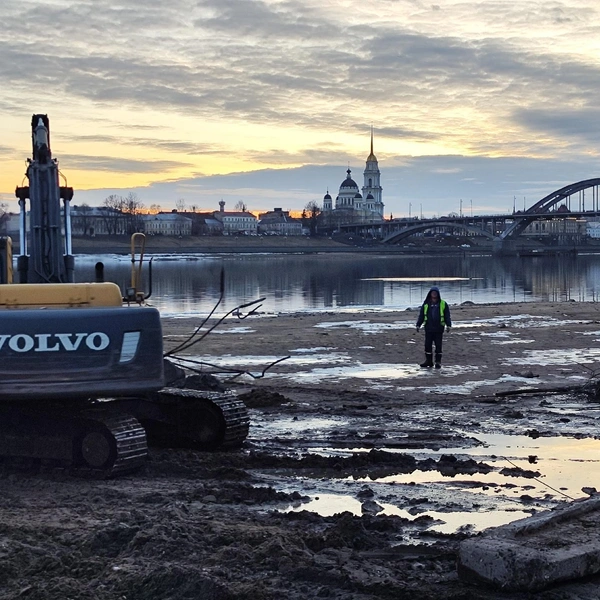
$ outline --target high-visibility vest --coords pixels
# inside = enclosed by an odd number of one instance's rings
[[[446,302],[444,300],[440,300],[440,318],[441,326],[445,326],[445,323],[444,314],[446,306]],[[425,324],[427,320],[427,314],[429,306],[428,302],[424,305],[424,317],[423,324]]]

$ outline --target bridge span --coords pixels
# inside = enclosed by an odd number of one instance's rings
[[[399,244],[415,234],[430,231],[437,233],[445,233],[481,236],[493,244],[496,249],[502,249],[522,235],[531,224],[537,221],[564,221],[570,219],[583,219],[600,216],[600,198],[599,194],[600,178],[593,178],[564,186],[531,205],[528,209],[510,214],[476,215],[459,215],[453,214],[441,217],[424,219],[419,217],[394,219],[368,223],[344,224],[338,228],[343,232],[378,239],[387,244]]]

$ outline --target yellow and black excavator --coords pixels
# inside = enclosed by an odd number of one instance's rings
[[[18,283],[13,282],[12,239],[0,239],[0,460],[32,460],[67,468],[73,472],[109,476],[138,469],[146,460],[148,443],[214,449],[240,446],[247,436],[249,419],[245,405],[232,394],[199,391],[165,386],[165,368],[160,312],[144,304],[145,294],[138,290],[142,257],[132,271],[132,284],[123,295],[117,284],[102,281],[76,283],[72,248],[70,205],[74,189],[59,184],[58,160],[52,158],[48,115],[36,114],[32,117],[32,157],[27,160],[27,185],[15,188],[20,208],[19,252],[16,271]],[[132,264],[140,235],[132,238]]]

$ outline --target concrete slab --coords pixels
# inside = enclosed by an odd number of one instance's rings
[[[460,543],[457,568],[460,579],[485,583],[505,590],[516,591],[536,591],[556,583],[595,574],[600,572],[600,496],[594,496],[588,499],[578,500],[553,510],[516,521],[507,525],[488,530],[479,536]]]

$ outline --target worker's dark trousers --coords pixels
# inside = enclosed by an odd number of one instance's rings
[[[433,345],[435,344],[436,353],[435,356],[435,362],[439,364],[441,363],[442,354],[443,336],[443,332],[431,332],[425,331],[425,353],[430,356],[434,355],[433,354]]]

